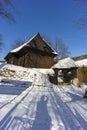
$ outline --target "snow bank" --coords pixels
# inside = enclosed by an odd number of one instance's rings
[[[33,84],[39,85],[39,86],[47,82],[48,80],[48,76],[46,75],[50,72],[48,71],[53,71],[49,69],[35,69],[22,67],[9,64],[4,64],[6,65],[3,65],[0,71],[0,75],[1,75],[0,79],[5,78],[12,79],[12,80],[16,79],[14,80],[28,81],[33,82]]]
[[[87,67],[87,59],[82,59],[84,60],[79,60],[75,62],[79,67],[84,67],[82,66]]]
[[[2,67],[0,71],[1,78],[0,87],[0,130],[51,130],[86,130],[87,128],[87,100],[83,98],[84,93],[87,88],[87,85],[83,85],[81,89],[73,85],[63,86],[59,86],[51,84],[47,79],[46,75],[34,69],[30,69],[7,64]],[[31,83],[32,80],[32,85]]]

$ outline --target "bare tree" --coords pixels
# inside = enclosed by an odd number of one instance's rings
[[[42,35],[42,36],[45,41],[50,45],[51,45],[52,47],[53,43],[49,37],[50,36],[48,36],[45,34]]]
[[[50,47],[51,46],[55,49],[58,54],[57,58],[60,59],[62,59],[68,57],[70,53],[69,50],[68,46],[64,43],[63,42],[60,38],[56,37],[55,40],[55,42],[52,42],[48,36],[46,35],[41,36],[48,42],[49,45],[50,43]]]
[[[8,11],[8,6],[11,5],[9,6],[13,7],[13,4],[11,0],[0,0],[0,17],[3,18],[7,19],[7,20],[12,22],[16,22],[12,14],[10,14],[12,13]],[[0,51],[1,53],[4,42],[3,44],[3,37],[1,33],[0,35]]]
[[[3,37],[0,33],[0,52],[1,52],[3,44]]]
[[[12,45],[12,49],[14,49],[22,45],[25,41],[20,38],[16,40],[15,41]]]
[[[8,19],[9,21],[16,22],[12,14],[10,14],[12,13],[8,11],[8,7],[9,5],[13,7],[12,1],[10,0],[1,0],[0,3],[0,17],[2,17]]]
[[[87,25],[87,0],[73,0],[78,3],[76,4],[81,4],[81,6],[78,6],[83,9],[82,13],[81,13],[79,18],[77,22],[77,24],[80,28],[84,28],[85,27],[86,29]]]
[[[55,45],[55,49],[58,54],[58,59],[62,59],[68,57],[70,53],[67,45],[64,43],[63,42],[60,38],[57,37],[55,40],[54,47]]]

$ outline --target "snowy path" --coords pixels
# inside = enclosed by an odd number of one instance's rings
[[[8,89],[6,89],[5,85],[4,87],[0,86],[0,130],[87,130],[87,100],[83,99],[81,93],[77,94],[75,93],[77,92],[72,89],[72,86],[67,87],[67,88],[62,87],[57,88],[54,86],[49,86],[49,83],[48,86],[45,87],[31,86],[30,87],[25,89],[20,87],[19,88],[15,87],[8,87]],[[3,88],[5,91],[5,92],[2,90]],[[10,93],[8,93],[9,91],[10,89]],[[71,87],[71,89],[68,88]]]

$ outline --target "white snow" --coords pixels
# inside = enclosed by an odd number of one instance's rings
[[[3,65],[3,66],[0,70],[0,81],[1,79],[0,86],[0,130],[87,130],[87,99],[83,98],[84,93],[87,86],[85,85],[81,88],[71,85],[65,86],[58,86],[51,84],[48,80],[47,76],[39,71],[38,69],[30,69],[6,64],[8,65]]]
[[[84,67],[82,66],[87,67],[87,59],[82,59],[84,60],[79,60],[75,62],[79,67]]]
[[[52,66],[52,68],[57,68],[61,69],[64,68],[68,68],[77,67],[77,66],[74,60],[73,60],[69,57],[58,61],[55,65]]]
[[[24,46],[28,46],[26,45],[31,42],[37,35],[36,33],[32,38],[29,39],[31,40],[29,40],[22,45],[18,47],[17,48],[10,51],[12,53],[14,53],[20,51]],[[51,48],[53,52],[52,53],[57,55],[57,52],[52,48]],[[41,39],[49,46],[48,42],[43,38]]]
[[[43,41],[50,47],[49,43],[43,38]],[[58,54],[52,47],[53,52],[51,53],[58,55]]]
[[[20,51],[23,47],[27,45],[34,37],[36,37],[37,34],[36,34],[31,38],[29,38],[31,39],[27,41],[27,42],[20,46],[15,49],[14,49],[11,51],[9,52],[14,53]]]

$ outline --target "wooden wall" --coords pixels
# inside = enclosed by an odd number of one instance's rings
[[[17,57],[13,55],[14,56],[10,57],[8,63],[20,66],[32,68],[50,68],[54,63],[54,58],[50,56],[42,55],[30,52],[29,52],[24,55],[17,58]]]

